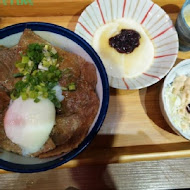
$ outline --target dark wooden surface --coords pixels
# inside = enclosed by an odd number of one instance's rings
[[[100,189],[105,190],[109,189],[116,190],[132,190],[173,189],[186,188],[190,187],[190,158],[184,159],[177,159],[157,161],[148,161],[130,163],[122,164],[116,164],[93,166],[83,166],[70,169],[56,169],[45,172],[34,174],[26,174],[8,173],[0,175],[0,189],[5,190],[98,190]]]

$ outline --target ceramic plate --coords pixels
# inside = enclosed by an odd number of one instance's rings
[[[121,18],[131,19],[135,21],[142,26],[144,30],[150,39],[154,46],[154,51],[153,62],[149,68],[146,71],[135,77],[131,78],[123,76],[116,77],[112,74],[108,72],[108,68],[106,68],[108,74],[109,82],[109,86],[120,89],[140,89],[151,85],[159,81],[167,74],[174,64],[177,57],[178,51],[178,37],[176,31],[170,18],[163,9],[156,4],[149,0],[96,0],[85,9],[79,18],[78,22],[75,29],[75,32],[85,39],[88,43],[92,45],[93,37],[98,28],[111,22]]]

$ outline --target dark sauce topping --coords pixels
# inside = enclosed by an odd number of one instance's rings
[[[189,103],[186,107],[187,112],[190,113],[190,105]]]
[[[109,45],[114,48],[120,53],[124,53],[128,54],[133,52],[135,48],[139,46],[140,42],[139,40],[141,37],[139,33],[133,30],[122,29],[120,33],[119,34],[115,36],[110,38],[109,41]]]

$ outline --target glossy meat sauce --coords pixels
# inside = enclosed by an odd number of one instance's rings
[[[62,78],[59,82],[62,87],[68,86],[67,85],[72,82],[75,82],[76,86],[76,91],[62,91],[65,98],[61,104],[61,108],[56,110],[57,111],[56,120],[56,124],[53,129],[48,140],[40,151],[30,156],[37,156],[41,158],[50,157],[50,156],[59,155],[64,152],[67,152],[77,147],[82,141],[85,137],[97,113],[99,105],[99,100],[95,91],[97,80],[96,70],[94,66],[86,61],[80,57],[76,55],[65,51],[59,48],[56,48],[60,57],[59,62],[60,68],[63,72]],[[9,94],[10,90],[14,89],[14,85],[18,79],[13,78],[13,74],[17,72],[17,70],[14,65],[16,61],[20,59],[20,53],[26,51],[28,45],[32,43],[48,43],[29,29],[26,29],[23,34],[17,46],[11,48],[7,48],[0,46],[0,85],[3,86],[0,90],[0,147],[6,150],[21,154],[21,149],[17,145],[13,143],[6,137],[3,126],[3,115],[8,107],[10,99]]]

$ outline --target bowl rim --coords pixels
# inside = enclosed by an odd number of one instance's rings
[[[185,66],[190,65],[190,59],[186,59],[180,62],[175,66],[171,69],[169,73],[164,80],[164,83],[163,83],[161,91],[160,106],[162,113],[165,119],[168,124],[173,130],[175,132],[179,135],[183,137],[188,140],[190,140],[190,135],[189,137],[184,133],[177,127],[176,126],[172,120],[170,114],[168,112],[170,111],[168,111],[165,99],[165,90],[168,84],[168,81],[170,77],[174,72],[175,74],[177,70],[183,67],[187,67]]]
[[[107,112],[109,101],[109,86],[107,74],[103,64],[100,58],[93,48],[82,38],[78,35],[72,31],[64,27],[49,23],[43,22],[27,22],[21,23],[16,24],[0,29],[0,40],[11,35],[21,32],[23,32],[26,27],[34,31],[46,31],[58,34],[67,38],[68,38],[76,43],[85,50],[92,59],[98,70],[102,82],[103,90],[102,105],[97,119],[91,131],[80,144],[79,146],[65,155],[52,161],[49,161],[45,163],[35,164],[17,164],[13,163],[0,159],[0,168],[9,171],[23,173],[29,173],[40,172],[55,168],[69,161],[75,157],[86,148],[89,143],[91,142],[98,132],[105,118]]]

